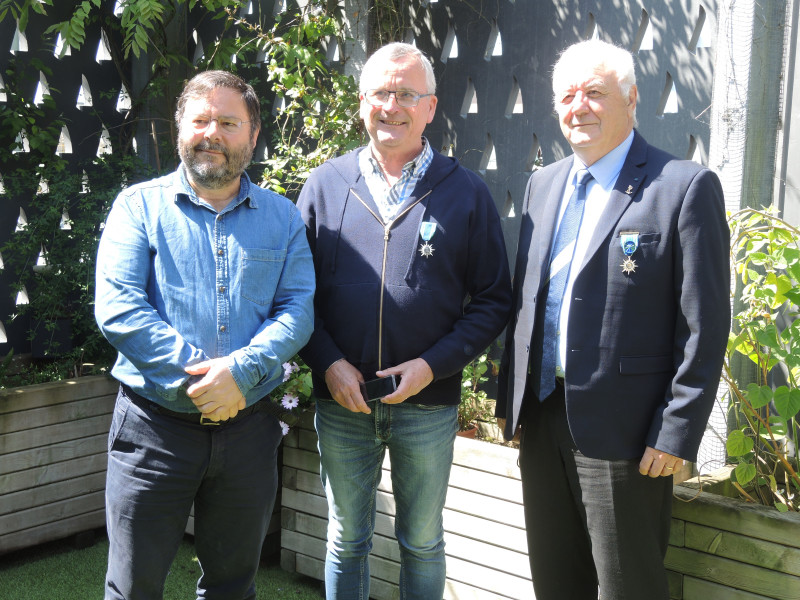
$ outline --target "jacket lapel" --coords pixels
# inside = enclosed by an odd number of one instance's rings
[[[603,245],[611,234],[622,216],[636,196],[645,179],[646,172],[642,167],[646,161],[647,142],[635,131],[633,142],[616,182],[614,189],[611,191],[609,201],[601,216],[588,246],[581,268],[585,266]]]
[[[549,268],[550,251],[556,234],[556,226],[560,206],[566,185],[568,185],[567,178],[573,162],[572,158],[563,161],[561,166],[555,173],[549,186],[549,190],[544,203],[539,221],[540,231],[538,235],[537,256],[532,256],[535,265],[539,265],[540,271],[538,292],[542,289],[546,272]]]

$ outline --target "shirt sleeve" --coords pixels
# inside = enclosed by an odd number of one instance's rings
[[[208,358],[202,351],[189,343],[164,320],[149,300],[147,286],[151,273],[151,249],[141,203],[143,199],[135,193],[122,193],[116,200],[110,212],[99,244],[96,268],[95,316],[100,330],[113,347],[132,363],[145,379],[156,388],[158,395],[167,400],[174,399],[178,389],[189,377],[184,370],[185,366],[195,364]]]
[[[245,394],[259,383],[280,382],[283,375],[283,363],[289,360],[306,344],[313,330],[313,302],[315,286],[314,267],[305,232],[305,227],[297,209],[292,205],[289,220],[289,233],[286,256],[274,297],[270,318],[263,322],[248,345],[232,352],[230,370],[240,390]]]

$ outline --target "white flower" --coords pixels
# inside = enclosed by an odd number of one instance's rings
[[[281,421],[279,421],[279,425],[280,425],[282,431],[282,435],[285,436],[289,433],[290,427],[285,422]]]
[[[287,362],[282,364],[284,371],[283,382],[288,381],[292,373],[299,370],[299,365],[293,362],[291,363]]]
[[[281,403],[283,407],[289,410],[296,408],[299,404],[299,397],[286,393],[281,400]]]

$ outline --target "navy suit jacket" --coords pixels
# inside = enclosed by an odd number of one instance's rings
[[[729,236],[720,181],[713,172],[692,161],[680,160],[648,144],[637,132],[588,250],[574,282],[568,325],[565,388],[568,423],[578,449],[586,456],[610,460],[640,458],[647,445],[694,462],[717,391],[730,320]],[[514,282],[514,303],[505,346],[498,391],[497,416],[506,418],[505,438],[513,437],[525,402],[536,402],[527,381],[538,376],[539,366],[528,366],[538,303],[542,301],[543,277],[559,208],[573,158],[569,157],[535,172],[529,180],[524,201]],[[634,273],[623,274],[620,233],[624,231],[639,231],[639,246],[632,257],[638,265]]]

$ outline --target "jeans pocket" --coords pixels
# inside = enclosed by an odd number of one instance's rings
[[[118,438],[125,421],[130,403],[130,399],[120,389],[116,401],[112,417],[108,438],[108,451],[110,452]]]

